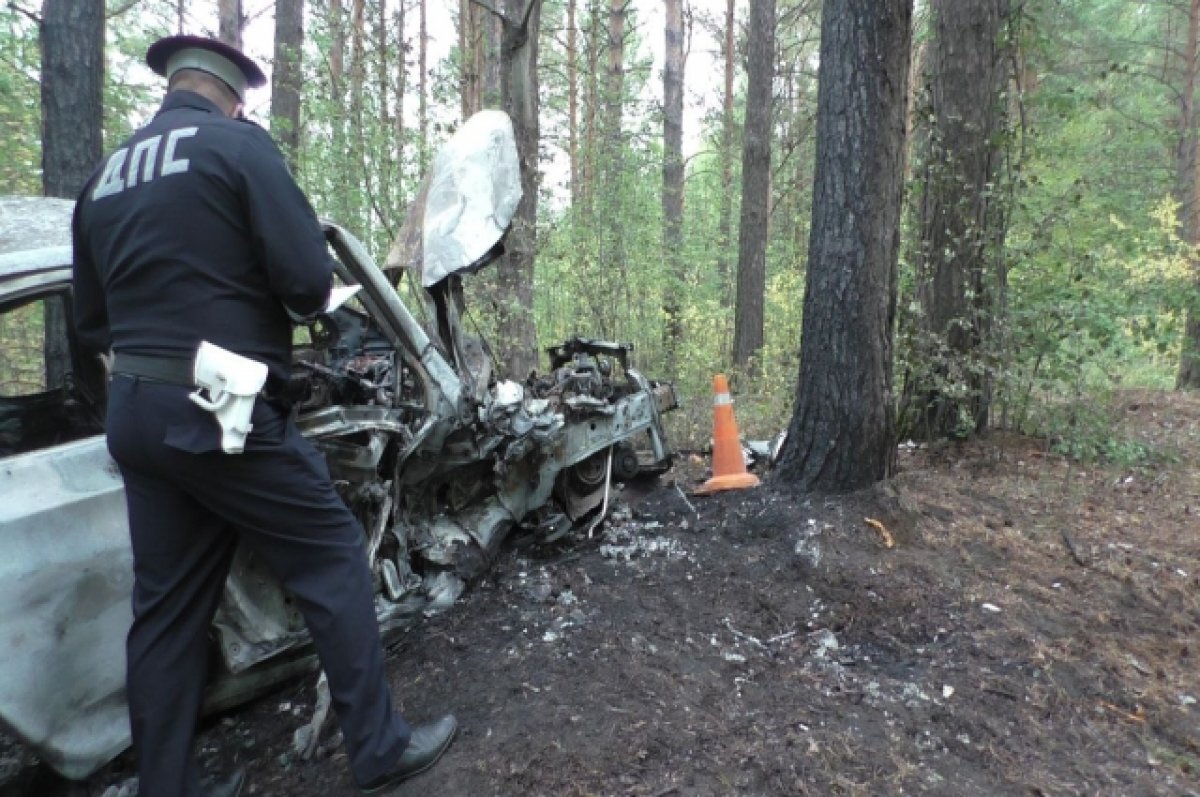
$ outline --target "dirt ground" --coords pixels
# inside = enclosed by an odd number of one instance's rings
[[[415,720],[453,709],[460,721],[460,737],[437,768],[395,790],[396,795],[625,795],[641,797],[740,795],[1200,795],[1200,467],[1200,397],[1168,393],[1126,393],[1119,397],[1126,430],[1154,450],[1153,464],[1127,471],[1079,465],[1049,452],[1046,442],[1003,435],[934,450],[902,448],[899,477],[879,489],[847,497],[815,499],[767,487],[705,499],[689,496],[705,465],[691,456],[656,483],[626,487],[617,512],[594,537],[551,549],[510,548],[455,609],[399,636],[389,657],[389,675],[405,713]],[[212,771],[247,766],[250,795],[356,795],[340,751],[302,762],[291,751],[291,737],[313,706],[311,678],[209,724],[199,739],[202,760]],[[0,794],[99,794],[129,777],[127,756],[71,791],[12,751]]]

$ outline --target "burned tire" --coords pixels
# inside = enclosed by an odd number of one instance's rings
[[[638,475],[640,471],[640,465],[636,449],[630,444],[626,442],[618,445],[613,453],[612,472],[613,478],[618,481],[629,481]]]

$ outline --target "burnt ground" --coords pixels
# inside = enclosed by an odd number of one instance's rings
[[[405,714],[418,719],[452,708],[460,718],[461,736],[437,768],[395,790],[396,795],[864,795],[914,793],[945,795],[1200,795],[1200,532],[1200,396],[1126,392],[1119,407],[1127,432],[1155,452],[1148,465],[1129,470],[1079,465],[1049,452],[1045,441],[997,435],[969,445],[903,450],[900,474],[891,484],[865,493],[822,500],[769,487],[706,499],[684,497],[703,475],[694,457],[654,484],[626,489],[624,505],[596,536],[562,548],[510,548],[455,609],[399,636],[389,657],[390,677]],[[209,724],[200,739],[203,762],[213,770],[246,765],[252,795],[356,795],[340,751],[302,762],[290,752],[291,737],[314,702],[310,679]],[[5,794],[49,794],[56,790],[35,765],[9,774]],[[97,795],[129,775],[123,757],[74,793]]]

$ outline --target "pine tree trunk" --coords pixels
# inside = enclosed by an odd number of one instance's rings
[[[577,0],[567,0],[566,19],[566,55],[568,102],[568,151],[572,207],[578,209],[580,200],[580,178],[579,125],[578,44],[578,36],[576,18]]]
[[[624,170],[623,111],[624,87],[624,53],[627,0],[610,0],[608,15],[608,26],[603,149],[604,196],[603,255],[611,263],[614,271],[623,277],[626,269],[626,251],[624,231],[624,194],[621,183]]]
[[[502,103],[502,64],[501,51],[503,31],[502,22],[497,16],[484,12],[480,16],[481,34],[480,50],[481,56],[480,72],[482,76],[480,103],[480,108],[499,108]]]
[[[245,20],[243,12],[242,0],[218,0],[218,37],[221,41],[241,50],[243,45],[242,40]]]
[[[683,241],[684,169],[682,141],[684,68],[684,29],[682,0],[666,0],[665,42],[663,79],[664,83],[664,146],[662,202],[663,212],[663,247],[668,276],[663,304],[665,318],[664,341],[667,364],[674,377],[677,351],[683,335],[680,302],[684,281],[681,273],[683,265],[682,251]]]
[[[601,48],[602,31],[599,0],[588,0],[587,51],[587,65],[584,102],[583,147],[581,191],[585,217],[590,224],[594,217],[595,206],[594,199],[598,171],[599,143],[600,92],[599,77],[599,56]]]
[[[419,130],[420,172],[425,173],[429,160],[429,142],[428,87],[428,53],[427,0],[420,0],[419,11],[419,44],[418,48],[419,76],[418,120]]]
[[[404,126],[405,98],[407,87],[407,69],[406,54],[407,50],[406,33],[406,3],[402,0],[398,4],[395,20],[397,32],[397,49],[395,63],[394,90],[395,94],[393,125],[393,135],[395,139],[396,163],[395,188],[399,196],[403,196],[404,158],[405,152],[405,130]]]
[[[41,83],[43,192],[47,196],[75,199],[102,156],[102,149],[105,7],[104,0],[44,0],[40,33],[42,52],[42,79]]]
[[[745,369],[763,346],[764,302],[768,230],[771,195],[771,151],[775,31],[776,27],[775,0],[750,0],[750,30],[755,32],[749,37],[747,65],[748,81],[743,143],[742,190],[734,338],[732,355],[734,366]]]
[[[1195,94],[1199,65],[1200,44],[1200,0],[1189,0],[1187,38],[1184,50],[1179,126],[1180,134],[1176,152],[1176,193],[1179,204],[1178,223],[1181,238],[1191,246],[1190,263],[1198,290],[1200,290],[1200,258],[1195,253],[1196,247],[1200,246],[1200,175],[1197,171],[1197,149],[1200,144],[1200,125],[1195,104]],[[1177,381],[1178,389],[1200,389],[1200,311],[1189,306],[1182,345]]]
[[[538,32],[540,24],[540,0],[505,0],[506,15],[502,29],[500,77],[504,108],[513,121],[518,153],[523,194],[506,241],[507,254],[498,265],[499,312],[498,327],[501,359],[504,375],[517,380],[525,380],[538,364],[536,331],[533,315],[533,280],[536,239],[538,184],[539,95],[538,72]]]
[[[730,272],[730,246],[732,239],[733,177],[734,102],[735,48],[735,0],[726,0],[726,12],[723,44],[724,88],[722,100],[722,117],[720,161],[721,165],[721,192],[718,225],[717,258],[717,272],[723,296],[727,296]]]
[[[105,6],[104,0],[44,0],[40,36],[42,55],[41,101],[42,119],[42,181],[44,196],[75,199],[102,156]],[[67,318],[62,302],[46,302],[43,321],[47,386],[64,385],[71,356],[65,349]]]
[[[920,358],[927,369],[915,372],[905,390],[906,403],[919,418],[912,433],[931,438],[968,435],[981,430],[987,422],[990,400],[990,379],[986,348],[998,297],[1003,293],[1003,273],[992,273],[996,254],[1002,245],[1002,221],[995,183],[1003,156],[999,138],[1005,125],[1008,54],[1004,30],[1009,13],[1009,0],[934,0],[931,10],[935,30],[926,60],[933,129],[925,138],[922,177],[918,295],[926,337],[935,347]]]
[[[350,163],[356,173],[354,178],[361,189],[350,194],[353,212],[346,223],[363,230],[367,227],[369,198],[373,195],[372,181],[376,171],[369,161],[364,132],[364,95],[366,88],[365,49],[365,5],[368,0],[353,0],[351,8],[350,37],[350,62],[348,92],[349,96],[349,125],[348,136]]]
[[[345,44],[344,8],[343,0],[329,0],[329,14],[331,37],[329,64],[332,98],[336,103],[344,98],[344,66]]]
[[[905,109],[912,20],[912,0],[825,0],[820,47],[816,166],[813,214],[803,312],[800,373],[795,410],[774,476],[778,481],[816,492],[844,492],[862,488],[890,476],[895,464],[895,420],[892,378],[900,211],[903,185]]]
[[[271,119],[271,132],[293,172],[298,172],[300,140],[300,92],[303,81],[302,63],[303,41],[303,0],[275,0],[276,22],[274,45],[274,62],[272,74]]]

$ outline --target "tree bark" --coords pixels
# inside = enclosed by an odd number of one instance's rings
[[[243,32],[245,20],[242,0],[218,0],[218,39],[238,49],[242,49],[243,43]]]
[[[275,0],[276,23],[274,41],[274,64],[272,74],[271,119],[271,131],[293,173],[298,171],[298,158],[300,146],[300,93],[303,80],[302,63],[303,41],[303,0]]]
[[[717,259],[716,266],[723,296],[728,296],[728,280],[730,273],[730,246],[732,238],[733,178],[734,99],[735,53],[735,0],[726,0],[725,29],[722,49],[723,57],[723,81],[721,147],[720,157],[721,171],[721,194],[718,224]]]
[[[405,111],[405,97],[407,89],[406,2],[402,0],[398,4],[395,20],[397,32],[397,47],[394,84],[395,98],[393,124],[393,135],[395,139],[396,163],[395,177],[397,194],[403,196],[403,188],[405,141],[404,115]]]
[[[541,0],[505,0],[503,8],[488,6],[503,14],[503,18],[488,11],[484,12],[501,23],[497,70],[503,107],[513,122],[523,195],[505,240],[506,254],[498,261],[491,303],[497,315],[498,356],[501,376],[519,381],[526,379],[538,364],[536,329],[533,314],[533,277],[536,246],[537,202],[539,189],[538,156],[539,122],[538,46]]]
[[[1200,176],[1197,169],[1197,149],[1200,144],[1200,129],[1195,102],[1195,93],[1200,62],[1200,0],[1190,0],[1188,7],[1187,39],[1185,43],[1181,79],[1179,129],[1180,133],[1176,148],[1175,166],[1176,174],[1176,197],[1179,204],[1178,223],[1181,238],[1190,246],[1189,260],[1198,290],[1200,290],[1200,257],[1195,253],[1200,244]],[[1190,306],[1187,313],[1176,384],[1178,389],[1200,389],[1200,311]]]
[[[492,14],[483,12],[480,19],[481,29],[481,72],[482,76],[481,93],[481,108],[499,108],[503,101],[502,84],[503,80],[502,73],[503,68],[501,50],[503,38],[502,19]]]
[[[577,209],[580,201],[580,168],[579,135],[578,33],[576,20],[577,0],[567,0],[566,17],[566,57],[568,100],[568,152],[572,207]]]
[[[104,0],[44,0],[40,36],[42,52],[42,79],[41,83],[43,192],[47,196],[75,199],[102,156],[105,6]]]
[[[626,252],[624,230],[625,219],[623,213],[624,199],[621,181],[624,169],[623,112],[624,86],[624,53],[627,0],[610,0],[608,14],[608,27],[603,148],[603,188],[604,192],[603,227],[604,255],[609,259],[617,273],[623,276],[626,268]]]
[[[668,366],[674,373],[678,348],[683,335],[680,302],[683,284],[682,267],[684,184],[684,167],[682,143],[684,67],[684,28],[682,0],[665,0],[664,101],[663,123],[664,135],[663,186],[662,193],[664,258],[667,265],[668,276],[663,305],[665,320],[664,341]]]
[[[1004,270],[996,265],[1003,243],[1003,221],[994,187],[1004,153],[999,138],[1005,126],[1009,52],[1004,29],[1009,13],[1009,0],[934,0],[931,10],[935,30],[927,57],[927,73],[933,128],[923,141],[918,292],[927,349],[918,353],[921,369],[913,371],[905,388],[905,417],[915,416],[913,434],[930,439],[974,434],[986,426],[990,403],[990,375],[986,349],[998,298],[1004,290]]]
[[[601,0],[588,0],[587,44],[587,64],[584,101],[583,148],[581,190],[585,217],[590,223],[594,218],[595,205],[594,200],[598,168],[599,146],[599,125],[601,96],[599,78],[599,66],[602,32],[600,5]]]
[[[748,79],[745,122],[743,128],[742,202],[741,207],[734,338],[732,355],[734,366],[745,369],[763,346],[764,304],[767,242],[771,195],[771,148],[776,18],[775,0],[750,0],[750,31],[747,64]]]
[[[803,312],[800,374],[794,413],[774,478],[807,491],[844,492],[862,488],[890,476],[895,464],[895,410],[893,405],[892,380],[900,212],[903,187],[905,108],[912,21],[912,0],[825,0],[820,47],[816,165],[813,214]]]
[[[343,0],[329,0],[329,14],[331,37],[329,64],[332,98],[336,103],[344,97],[344,70],[345,40],[344,9]]]
[[[427,0],[420,0],[419,11],[419,45],[418,49],[419,69],[419,87],[418,110],[420,161],[420,172],[424,174],[429,160],[429,134],[428,95],[428,40],[427,17]]]
[[[460,55],[460,98],[461,116],[464,121],[482,108],[482,74],[483,66],[482,33],[480,29],[480,15],[486,13],[471,0],[461,0],[459,37]]]
[[[44,0],[39,34],[41,47],[42,179],[44,196],[75,199],[103,154],[103,106],[105,15],[105,0]],[[70,356],[65,349],[67,318],[62,302],[46,302],[43,319],[47,386],[64,385]]]

